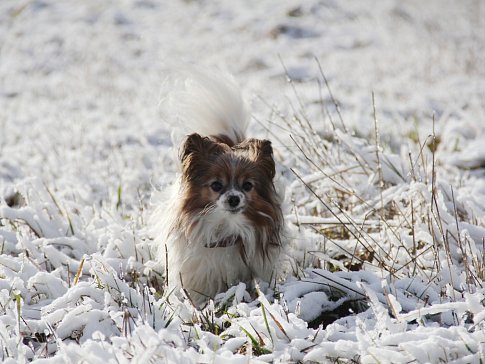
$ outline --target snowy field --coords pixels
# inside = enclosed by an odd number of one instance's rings
[[[485,13],[485,3],[480,0],[339,1],[333,0],[270,1],[40,0],[0,0],[0,361],[11,363],[34,361],[41,363],[179,363],[313,362],[332,363],[479,363],[485,362]],[[173,67],[183,61],[230,71],[238,82],[251,109],[250,136],[272,139],[279,166],[279,177],[286,189],[285,213],[291,242],[285,254],[286,278],[253,289],[241,284],[220,295],[202,311],[163,289],[163,270],[154,262],[148,247],[147,221],[151,211],[150,196],[175,180],[175,150],[161,100],[170,90],[161,86]]]

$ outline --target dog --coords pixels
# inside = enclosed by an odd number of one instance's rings
[[[173,185],[156,203],[156,208],[150,222],[155,231],[152,245],[155,251],[156,260],[165,266],[169,291],[181,292],[181,287],[198,306],[239,282],[251,283],[255,277],[269,282],[277,276],[277,264],[283,244],[284,223],[281,205],[282,197],[276,190],[274,182],[276,170],[272,145],[269,140],[246,138],[248,115],[239,89],[231,78],[223,74],[191,70],[176,77],[176,86],[169,97],[170,110],[178,116],[175,123],[192,131],[184,138],[179,152],[180,174]]]

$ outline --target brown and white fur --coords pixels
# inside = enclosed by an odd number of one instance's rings
[[[183,98],[181,102],[171,99],[177,105],[181,121],[195,131],[206,135],[192,133],[185,138],[180,149],[181,174],[173,186],[157,204],[157,208],[150,222],[155,228],[154,247],[157,253],[157,259],[163,263],[168,273],[168,289],[178,291],[183,287],[197,304],[239,282],[250,282],[254,277],[268,281],[276,276],[276,267],[281,248],[282,234],[284,225],[280,203],[281,199],[274,186],[275,166],[271,142],[267,140],[248,139],[244,136],[247,118],[239,90],[231,80],[217,74],[210,76],[198,73],[186,75],[184,90],[174,95]]]

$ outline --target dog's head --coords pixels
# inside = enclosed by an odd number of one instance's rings
[[[247,246],[247,239],[259,240],[259,245],[267,245],[269,240],[276,240],[274,230],[279,228],[281,221],[281,211],[274,187],[275,165],[271,143],[267,140],[250,139],[234,144],[225,136],[203,137],[197,134],[190,134],[181,148],[183,198],[182,211],[185,215],[190,230],[196,229],[206,247],[223,247],[240,243]]]

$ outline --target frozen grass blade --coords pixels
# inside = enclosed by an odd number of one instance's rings
[[[76,285],[79,281],[80,277],[82,276],[83,266],[85,261],[85,257],[84,256],[81,260],[78,271],[77,272],[74,279],[73,285]]]
[[[117,191],[117,197],[116,208],[118,211],[122,205],[122,187],[121,182],[118,186]]]
[[[58,211],[61,216],[65,216],[68,222],[70,235],[74,235],[74,228],[70,217],[66,209],[61,209],[61,207],[59,203],[55,197],[53,193],[48,187],[48,186],[44,184],[44,186],[50,197],[57,208]]]
[[[269,310],[268,312],[269,314],[280,330],[285,336],[288,340],[288,342],[291,342],[291,340],[290,338],[284,329],[282,325],[274,316]]]
[[[374,92],[372,92],[373,119],[374,121],[375,143],[375,150],[377,166],[377,170],[379,181],[380,208],[381,221],[385,220],[384,219],[384,205],[383,200],[384,180],[381,162],[379,151],[380,151],[380,141],[379,130],[378,126]]]
[[[261,308],[265,325],[268,332],[268,335],[272,343],[273,348],[274,346],[274,341],[271,332],[270,327],[268,322],[265,308],[263,304],[261,304]]]
[[[20,293],[14,293],[14,297],[16,306],[17,324],[18,334],[19,334],[19,338],[21,337],[20,332],[21,334],[21,322],[22,318],[21,311],[21,297]]]
[[[345,133],[348,133],[348,130],[343,120],[343,118],[341,114],[340,107],[333,94],[326,76],[321,65],[320,60],[316,57],[315,56],[315,60],[317,63],[320,74],[322,77],[324,81],[329,95],[334,105],[340,120],[342,126]]]

